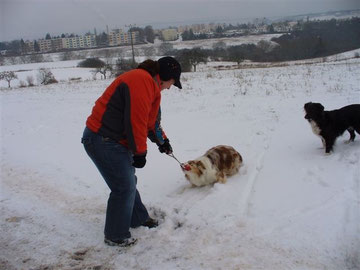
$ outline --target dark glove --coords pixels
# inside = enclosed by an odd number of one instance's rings
[[[169,142],[169,139],[165,139],[163,144],[158,147],[160,152],[162,153],[171,154],[173,151],[171,146]]]
[[[133,161],[132,166],[134,166],[136,168],[143,168],[145,166],[146,162],[146,154],[142,155],[134,155],[133,157]]]

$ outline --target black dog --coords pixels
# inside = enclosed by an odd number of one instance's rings
[[[319,103],[315,103],[309,102],[304,105],[304,109],[306,114],[305,117],[309,122],[312,128],[313,132],[317,135],[321,137],[326,153],[330,153],[333,149],[333,146],[337,138],[341,135],[347,130],[350,134],[349,142],[354,141],[355,137],[354,129],[360,135],[360,104],[349,105],[339,109],[330,111],[324,111],[324,107]]]

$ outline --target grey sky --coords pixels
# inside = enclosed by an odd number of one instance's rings
[[[241,22],[247,19],[266,17],[272,17],[338,10],[360,9],[360,0],[239,0],[235,1],[223,0],[124,0],[6,0],[0,0],[0,41],[8,41],[21,38],[31,40],[45,37],[46,33],[53,35],[59,35],[65,33],[83,34],[96,28],[98,32],[105,30],[108,24],[109,29],[116,28],[123,28],[127,24],[135,24],[141,27],[151,25],[155,28],[205,22]]]

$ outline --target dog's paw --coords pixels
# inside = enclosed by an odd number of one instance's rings
[[[218,174],[217,172],[216,178],[216,182],[222,183],[222,184],[226,183],[227,179],[224,173],[223,172],[219,172]]]

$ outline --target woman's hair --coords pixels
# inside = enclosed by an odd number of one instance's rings
[[[153,77],[159,74],[160,68],[159,63],[156,61],[155,61],[148,59],[138,65],[137,69],[142,69],[146,71]]]

